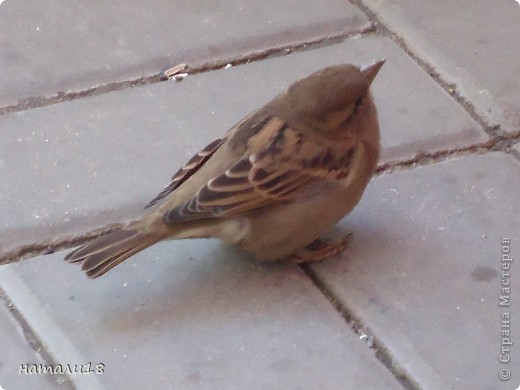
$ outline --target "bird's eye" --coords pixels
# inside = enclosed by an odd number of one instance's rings
[[[357,99],[355,103],[355,106],[356,108],[360,106],[362,102],[362,97],[361,97]]]

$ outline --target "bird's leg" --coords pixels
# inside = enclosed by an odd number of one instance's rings
[[[287,258],[288,262],[299,263],[321,261],[337,254],[344,250],[348,245],[352,233],[348,233],[340,240],[333,243],[328,243],[320,239],[315,240],[299,251]]]

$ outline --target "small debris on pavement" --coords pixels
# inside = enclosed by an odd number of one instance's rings
[[[188,77],[188,73],[180,73],[178,74],[173,76],[173,78],[175,81],[179,81],[183,80],[187,75]]]
[[[177,81],[181,80],[189,74],[185,72],[182,72],[187,69],[187,65],[184,63],[180,63],[163,71],[164,78],[169,80],[174,79]]]

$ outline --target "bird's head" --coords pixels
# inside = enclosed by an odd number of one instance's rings
[[[352,133],[363,132],[367,126],[374,127],[374,125],[367,122],[372,116],[377,130],[377,114],[369,92],[369,88],[385,61],[381,60],[371,65],[359,68],[350,64],[337,65],[328,67],[314,73],[307,77],[292,84],[288,89],[286,93],[281,96],[284,108],[283,112],[289,113],[290,117],[285,119],[290,123],[294,123],[319,133],[328,138],[348,136]]]

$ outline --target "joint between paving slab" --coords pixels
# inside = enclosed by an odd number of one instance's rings
[[[47,351],[37,336],[25,320],[7,294],[7,293],[0,288],[0,299],[9,311],[12,317],[20,327],[24,338],[27,344],[39,357],[44,365],[56,367],[58,363]],[[60,388],[75,389],[75,388],[71,380],[64,374],[56,373],[58,374],[52,374]],[[26,363],[30,365],[30,362],[20,362],[20,364]],[[46,375],[45,373],[40,375]]]
[[[364,34],[369,34],[375,31],[374,25],[370,25],[370,27],[351,33],[342,33],[319,38],[301,43],[271,48],[228,59],[219,60],[192,67],[187,66],[186,72],[191,75],[210,71],[219,70],[228,66],[237,66],[254,62],[268,58],[273,58],[314,49],[326,46],[337,44],[349,38]]]
[[[474,154],[484,154],[490,152],[501,152],[510,154],[520,161],[520,154],[513,147],[515,144],[520,142],[520,130],[513,133],[495,136],[487,141],[463,147],[442,150],[430,153],[419,153],[411,159],[397,161],[380,164],[376,169],[376,175],[389,174],[396,172],[434,164],[445,161],[449,159],[458,158]],[[40,255],[45,255],[53,253],[59,250],[76,247],[111,231],[121,226],[121,223],[113,223],[77,236],[64,237],[59,239],[46,242],[36,243],[25,245],[3,254],[0,258],[0,266],[16,262],[28,258]]]
[[[375,27],[372,23],[370,26],[355,32],[349,32],[336,34],[290,45],[285,45],[224,59],[207,62],[197,65],[190,66],[188,63],[182,71],[189,75],[193,75],[210,71],[219,70],[229,65],[236,66],[250,63],[269,58],[277,57],[339,43],[346,39],[363,34],[369,34],[375,31]],[[130,88],[152,84],[167,80],[163,70],[157,74],[141,77],[131,80],[120,81],[84,89],[79,91],[59,92],[52,96],[45,96],[31,97],[20,100],[18,103],[10,106],[0,107],[0,115],[53,105],[63,102],[85,97],[95,96]]]
[[[60,238],[59,241],[50,241],[30,244],[19,247],[0,256],[0,266],[10,264],[21,260],[40,255],[47,255],[63,249],[76,247],[81,245],[100,236],[116,229],[123,225],[120,223],[113,223],[80,235],[64,237]]]
[[[394,358],[382,342],[372,335],[370,329],[354,316],[350,310],[339,302],[332,293],[321,281],[317,275],[308,264],[298,265],[320,291],[334,308],[343,318],[348,326],[362,339],[361,335],[373,341],[370,345],[366,343],[367,347],[375,350],[375,356],[394,376],[405,389],[410,390],[418,390],[422,388],[417,381],[411,377],[411,375],[404,370]]]
[[[493,137],[501,134],[500,125],[490,125],[483,117],[478,114],[474,105],[458,92],[456,85],[448,82],[428,62],[416,55],[406,42],[406,40],[396,32],[389,28],[386,24],[382,22],[377,13],[373,11],[361,0],[348,0],[354,5],[361,9],[366,15],[373,26],[375,26],[375,32],[390,39],[394,42],[412,59],[413,59],[422,70],[429,74],[432,79],[462,107],[470,117],[478,123],[489,136]]]
[[[484,154],[490,152],[501,152],[510,154],[516,157],[516,151],[512,148],[516,143],[520,142],[520,130],[509,134],[497,135],[484,142],[474,144],[467,146],[427,153],[420,152],[410,159],[380,164],[376,169],[376,175],[384,173],[392,173],[396,171],[424,166],[444,161],[449,159],[461,157],[473,154]]]
[[[511,149],[511,155],[514,156],[520,163],[520,151],[513,149]]]

